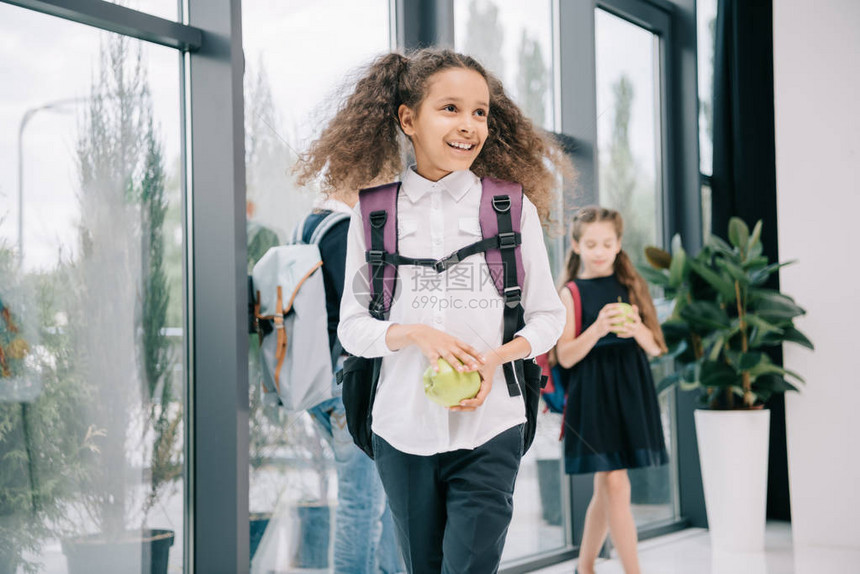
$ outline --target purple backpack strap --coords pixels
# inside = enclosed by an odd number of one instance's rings
[[[493,205],[493,198],[499,196],[508,196],[511,216],[512,232],[520,233],[523,197],[522,185],[489,177],[483,177],[482,182],[482,194],[479,215],[480,224],[483,238],[495,237],[499,232],[497,215]],[[495,285],[500,295],[504,298],[504,268],[500,249],[488,249],[485,253],[486,262]],[[517,285],[522,287],[524,279],[524,270],[522,261],[521,246],[517,245],[515,249]]]
[[[396,266],[390,264],[384,265],[381,278],[374,279],[374,266],[372,253],[376,249],[373,244],[374,232],[382,235],[384,252],[391,254],[397,254],[397,199],[400,186],[400,182],[395,182],[361,190],[359,194],[361,211],[365,235],[368,265],[368,275],[371,299],[372,304],[374,300],[379,285],[382,291],[381,309],[377,309],[383,316],[387,316],[391,306],[396,285]]]

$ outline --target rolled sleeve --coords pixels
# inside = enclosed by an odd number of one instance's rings
[[[565,328],[566,311],[555,288],[541,225],[535,206],[524,195],[521,225],[522,241],[521,251],[524,270],[524,282],[522,296],[525,326],[514,335],[524,337],[532,347],[528,359],[549,351],[555,344]]]
[[[359,207],[357,203],[351,217],[348,235],[343,294],[340,307],[340,320],[337,331],[339,339],[344,349],[350,354],[369,358],[385,356],[397,353],[388,347],[385,340],[387,331],[393,322],[377,319],[370,315],[367,306],[368,295],[356,293],[356,286],[369,293],[367,265],[365,261],[365,245],[363,223]]]

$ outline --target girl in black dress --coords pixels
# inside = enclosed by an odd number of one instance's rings
[[[556,346],[556,356],[566,380],[568,394],[564,425],[566,471],[570,474],[594,473],[594,493],[588,507],[578,563],[579,574],[593,574],[595,561],[608,532],[627,574],[639,574],[636,528],[630,505],[630,484],[626,469],[668,463],[657,401],[647,355],[658,356],[667,350],[647,284],[637,272],[621,246],[623,223],[618,211],[596,207],[585,207],[574,216],[571,250],[565,283],[573,281],[579,293],[578,299],[566,285],[559,294],[568,311],[566,327]],[[576,299],[581,302],[581,330],[575,333]],[[631,304],[633,313],[627,315],[623,303]]]

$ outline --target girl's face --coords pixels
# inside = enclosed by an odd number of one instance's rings
[[[583,225],[580,239],[572,243],[573,250],[581,257],[581,269],[579,274],[581,278],[598,277],[611,275],[614,269],[614,261],[621,248],[621,241],[616,232],[615,225],[610,221],[600,221]]]
[[[418,174],[432,181],[437,181],[454,171],[469,169],[483,147],[488,134],[487,116],[489,111],[489,91],[487,83],[481,74],[473,70],[460,68],[451,68],[438,72],[429,78],[426,96],[416,111],[401,104],[399,111],[400,122],[404,133],[411,138],[415,153]]]

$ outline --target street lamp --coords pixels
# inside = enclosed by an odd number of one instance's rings
[[[26,110],[21,119],[19,124],[17,149],[18,153],[18,258],[19,268],[23,260],[23,134],[26,127],[29,122],[38,112],[48,110],[54,110],[70,104],[76,104],[87,100],[87,98],[65,98],[57,100]]]

